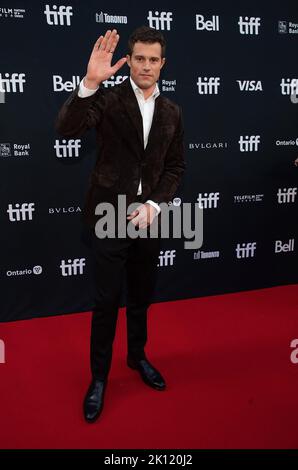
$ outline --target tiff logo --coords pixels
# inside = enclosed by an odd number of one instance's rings
[[[219,31],[220,27],[219,26],[219,16],[214,15],[212,16],[212,20],[208,20],[204,21],[205,19],[203,15],[197,14],[196,17],[196,29],[202,31],[202,30],[213,31]]]
[[[156,16],[153,16],[153,12],[149,11],[148,15],[149,15],[147,18],[149,22],[149,26],[158,30],[169,30],[171,29],[170,24],[172,21],[172,12],[167,12],[163,11],[159,13],[158,11],[154,11]]]
[[[212,193],[204,193],[204,195],[201,193],[200,192],[197,199],[200,210],[201,209],[204,209],[217,208],[217,204],[219,200],[219,192],[213,193],[215,192],[210,192]]]
[[[67,276],[78,275],[78,274],[82,275],[83,273],[83,267],[84,269],[86,259],[84,258],[77,259],[79,258],[77,258],[73,260],[69,259],[68,258],[67,263],[65,260],[61,260],[61,264],[60,266],[62,274],[62,276]]]
[[[0,341],[0,364],[4,364],[5,362],[5,344],[3,340],[1,338]]]
[[[9,214],[9,220],[12,222],[21,221],[32,220],[33,216],[33,212],[35,211],[35,203],[21,203],[23,204],[16,203],[14,209],[12,204],[8,205],[7,213]]]
[[[5,92],[9,93],[11,92],[15,93],[18,92],[22,93],[24,92],[24,88],[23,86],[26,81],[25,78],[25,74],[23,73],[15,73],[11,74],[11,78],[9,73],[5,73],[3,78],[1,72],[0,75],[0,92],[4,93]]]
[[[240,34],[247,35],[258,35],[259,33],[259,29],[261,22],[261,18],[259,17],[249,17],[245,16],[243,20],[243,18],[241,15],[238,22]]]
[[[291,78],[284,79],[286,78],[282,78],[280,85],[281,89],[281,94],[284,95],[297,95],[298,93],[298,80],[297,78],[289,79]]]
[[[68,141],[64,139],[63,138],[62,143],[60,143],[58,138],[57,140],[56,138],[54,147],[56,151],[56,154],[57,158],[72,157],[78,157],[79,155],[79,150],[81,147],[81,140],[79,139],[69,139]]]
[[[284,189],[279,188],[277,195],[278,201],[279,204],[286,203],[294,203],[297,193],[297,187],[293,187],[295,188],[282,188]]]
[[[175,252],[176,254],[176,250],[166,250],[165,252],[161,251],[160,251],[158,267],[171,266],[174,264],[174,258],[176,257]]]
[[[240,146],[240,150],[241,152],[245,152],[258,151],[258,147],[260,142],[260,136],[258,135],[254,136],[254,135],[250,136],[240,136],[240,140],[238,142]]]
[[[201,78],[203,77],[198,77],[197,85],[199,94],[218,94],[218,90],[220,85],[220,78],[218,77],[207,77]]]
[[[254,257],[257,243],[255,242],[250,242],[246,244],[242,242],[241,246],[238,242],[236,249],[237,258],[240,259],[252,257]]]
[[[113,74],[110,78],[102,82],[105,88],[112,87],[121,83],[129,77],[127,76],[123,76],[119,75],[115,77]]]
[[[70,27],[71,23],[70,18],[73,15],[72,10],[72,6],[66,6],[60,5],[59,8],[55,5],[52,5],[52,10],[50,10],[50,6],[46,4],[44,13],[46,16],[47,24],[52,25],[57,25],[64,26],[65,24]],[[66,23],[64,23],[64,20],[66,20]]]

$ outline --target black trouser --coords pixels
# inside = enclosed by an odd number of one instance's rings
[[[109,238],[99,239],[93,233],[92,238],[92,248],[95,259],[95,307],[93,311],[91,330],[91,339],[90,356],[92,377],[102,380],[107,378],[111,366],[113,341],[115,334],[118,312],[124,278],[126,274],[127,296],[126,314],[127,318],[127,336],[128,356],[137,360],[144,358],[145,354],[144,350],[147,339],[147,310],[151,301],[156,279],[158,258],[160,250],[160,238],[139,238],[133,239],[128,237],[124,238]]]

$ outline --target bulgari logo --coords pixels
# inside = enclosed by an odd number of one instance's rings
[[[226,142],[202,142],[200,143],[189,143],[189,149],[192,150],[196,150],[201,149],[199,150],[220,149],[218,150],[224,149],[228,147],[228,143]]]
[[[80,207],[78,206],[70,206],[66,207],[60,207],[50,208],[48,209],[49,215],[53,215],[54,214],[58,215],[65,214],[70,214],[81,213],[82,211]]]

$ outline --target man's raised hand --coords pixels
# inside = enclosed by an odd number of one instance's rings
[[[102,81],[106,80],[116,73],[126,62],[127,59],[124,57],[117,61],[115,65],[111,65],[112,58],[119,40],[119,36],[116,29],[112,30],[108,30],[103,37],[102,34],[95,43],[88,63],[86,75],[84,79],[84,84],[87,88],[94,89],[98,87]]]

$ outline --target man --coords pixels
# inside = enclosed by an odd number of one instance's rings
[[[162,376],[148,360],[145,354],[145,345],[147,341],[147,312],[154,289],[160,243],[159,237],[155,238],[108,237],[100,238],[95,234],[98,220],[94,210],[99,203],[108,202],[117,210],[117,197],[125,194],[127,206],[136,201],[139,206],[127,216],[126,224],[132,223],[140,229],[148,229],[160,211],[159,203],[171,200],[180,182],[185,166],[183,154],[183,133],[180,107],[160,95],[157,83],[162,68],[165,62],[165,41],[163,35],[154,29],[144,26],[132,33],[129,40],[129,53],[112,66],[111,61],[119,40],[116,30],[108,31],[96,41],[88,65],[85,77],[60,110],[56,126],[59,133],[68,138],[78,138],[88,129],[95,127],[97,136],[98,158],[90,179],[90,184],[85,203],[84,212],[85,220],[92,229],[92,246],[95,262],[96,296],[92,319],[90,356],[92,379],[84,401],[84,414],[87,422],[94,422],[99,416],[103,408],[104,397],[112,356],[112,350],[124,273],[127,281],[127,340],[128,346],[127,365],[138,372],[145,383],[156,390],[164,390],[166,385]],[[100,84],[115,74],[127,62],[130,69],[130,78],[119,85],[106,89]]]

